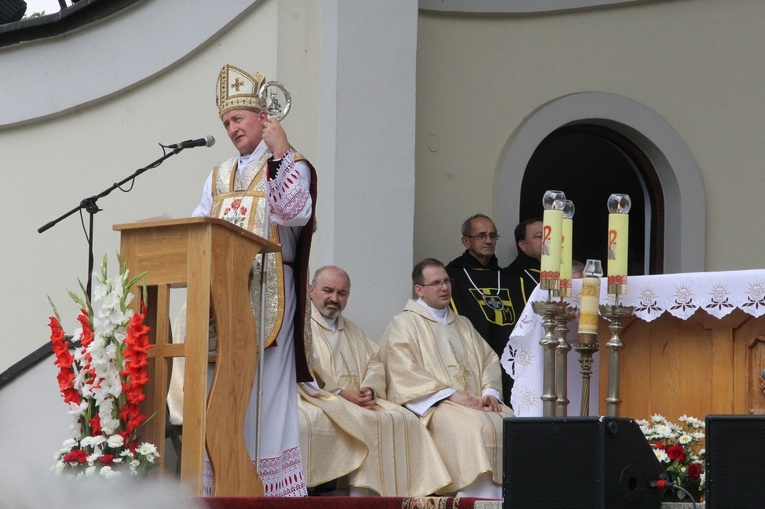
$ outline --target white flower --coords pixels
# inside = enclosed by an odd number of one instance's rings
[[[651,416],[651,420],[655,423],[662,423],[666,421],[665,417],[659,414],[655,414]]]
[[[673,432],[672,428],[664,424],[660,424],[654,427],[654,431],[658,436],[665,437],[672,437],[673,433]]]
[[[97,436],[90,436],[86,437],[81,440],[81,445],[83,448],[88,447],[95,447],[100,445],[106,441],[105,437],[101,435]]]
[[[122,436],[117,434],[113,435],[112,435],[107,439],[107,443],[108,447],[113,448],[119,448],[123,446],[124,444],[124,440]]]
[[[96,467],[94,466],[89,466],[85,471],[85,476],[88,477],[92,477],[96,472]]]
[[[686,434],[682,434],[678,439],[678,442],[683,445],[685,445],[693,441],[693,437],[690,437],[692,436]]]
[[[144,442],[137,448],[137,453],[142,456],[149,456],[153,457],[158,456],[157,448],[152,444]]]
[[[66,440],[65,440],[63,444],[62,445],[62,452],[68,452],[72,450],[77,444],[77,442],[74,438],[70,438]]]
[[[670,463],[669,457],[665,451],[660,449],[654,449],[654,453],[658,460],[663,463]]]
[[[100,475],[106,479],[110,479],[116,477],[120,475],[120,472],[116,471],[109,466],[103,466],[99,472],[99,476]]]
[[[131,468],[136,468],[140,466],[140,461],[135,459],[132,459],[129,464]]]

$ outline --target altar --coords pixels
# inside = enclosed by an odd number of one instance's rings
[[[621,339],[624,346],[619,353],[620,416],[643,419],[657,413],[673,419],[685,414],[701,418],[708,414],[765,414],[765,378],[765,270],[673,274],[630,277],[626,294],[619,297],[624,306],[634,306],[634,315],[625,319]],[[542,416],[543,372],[543,350],[539,343],[544,334],[541,316],[534,313],[530,302],[548,300],[548,292],[538,287],[532,294],[510,338],[501,359],[502,366],[514,380],[511,402],[517,417]],[[609,322],[601,316],[598,327],[599,352],[595,354],[591,382],[589,415],[605,415],[609,353],[605,345],[610,337]],[[579,354],[573,349],[568,354],[568,415],[580,415],[581,385]],[[581,293],[581,280],[573,280],[573,296],[565,301],[575,308]],[[569,322],[568,342],[576,344],[578,323],[575,319]],[[610,304],[607,285],[604,277],[601,286],[600,304]]]

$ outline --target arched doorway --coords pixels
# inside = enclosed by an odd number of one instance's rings
[[[537,108],[512,133],[499,160],[494,214],[500,235],[513,238],[513,229],[520,219],[521,202],[527,194],[541,213],[541,194],[524,190],[524,179],[532,159],[544,143],[551,147],[571,135],[587,136],[591,142],[597,142],[604,151],[622,152],[622,159],[633,165],[633,171],[643,187],[643,211],[639,214],[646,226],[640,239],[633,241],[637,232],[630,230],[630,244],[641,249],[654,245],[663,247],[663,253],[643,255],[649,273],[699,272],[705,270],[705,232],[706,226],[705,193],[699,169],[692,154],[678,133],[658,114],[644,105],[626,97],[603,92],[581,92],[557,98]],[[594,197],[598,202],[592,207],[586,194],[576,206],[575,226],[590,228],[597,233],[596,226],[588,227],[583,216],[585,209],[591,209],[607,222],[607,212],[604,199]],[[497,254],[501,261],[514,259],[515,249]],[[600,240],[578,242],[576,235],[573,245],[598,244]],[[631,221],[638,218],[637,209],[633,209]],[[607,194],[623,191],[611,187]],[[542,191],[553,188],[547,183],[542,186]],[[633,263],[632,270],[640,268],[641,264]],[[633,196],[633,208],[637,201]]]
[[[608,217],[606,204],[609,195],[615,192],[627,194],[633,199],[630,214],[629,275],[657,274],[663,272],[664,239],[663,235],[664,203],[663,194],[654,167],[644,153],[628,139],[611,129],[591,124],[578,124],[555,130],[542,141],[530,159],[523,178],[520,196],[519,219],[537,216],[542,212],[541,198],[547,189],[558,189],[564,191],[568,199],[574,202],[576,209],[573,224],[573,256],[575,260],[600,259],[606,269],[607,230]]]

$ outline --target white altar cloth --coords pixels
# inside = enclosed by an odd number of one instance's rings
[[[648,322],[655,320],[665,312],[684,320],[700,309],[717,318],[721,318],[731,313],[734,309],[739,309],[755,317],[765,314],[765,270],[744,270],[738,271],[691,273],[629,277],[627,294],[619,297],[622,304],[635,307],[635,317]],[[501,364],[514,380],[510,403],[518,417],[542,416],[543,370],[543,351],[539,343],[544,334],[542,317],[533,312],[530,302],[547,300],[548,292],[537,287],[532,294],[510,338],[501,358]],[[568,355],[568,415],[579,415],[581,396],[581,378],[578,353],[572,349]],[[598,375],[599,355],[608,354],[602,350],[595,354],[590,388],[590,415],[599,415]],[[572,298],[565,299],[570,305],[577,307],[581,292],[581,280],[573,280]],[[569,322],[569,343],[576,343],[578,323],[576,319]],[[607,283],[604,277],[601,284],[600,304],[608,304]]]

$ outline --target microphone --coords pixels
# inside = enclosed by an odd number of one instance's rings
[[[198,146],[203,146],[210,147],[214,145],[215,141],[214,137],[212,135],[208,135],[203,138],[192,140],[188,140],[175,144],[168,145],[167,147],[174,150],[197,147]]]

